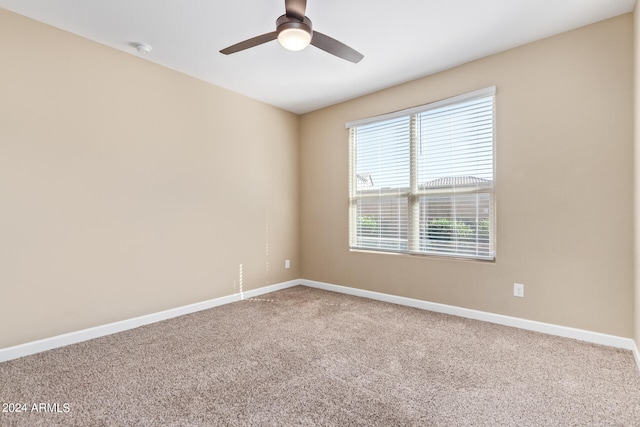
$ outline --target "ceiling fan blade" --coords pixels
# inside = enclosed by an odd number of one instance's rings
[[[276,39],[278,35],[276,31],[271,32],[257,36],[238,43],[221,50],[220,53],[227,55],[231,54],[254,47]]]
[[[357,64],[364,56],[359,52],[343,43],[328,36],[320,32],[314,31],[312,37],[311,44],[318,48],[338,57]]]
[[[301,21],[304,19],[306,11],[306,0],[285,0],[285,5],[286,15],[290,17],[295,17]]]

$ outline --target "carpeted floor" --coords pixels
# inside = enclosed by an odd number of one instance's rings
[[[0,426],[246,426],[292,425],[469,426],[640,426],[640,377],[631,352],[299,286],[278,292],[0,364],[0,401],[4,410],[24,408],[26,412],[0,413]]]

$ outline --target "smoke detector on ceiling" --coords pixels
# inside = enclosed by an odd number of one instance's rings
[[[135,43],[134,45],[135,47],[141,55],[145,55],[149,54],[152,50],[152,48],[150,45],[143,43]]]

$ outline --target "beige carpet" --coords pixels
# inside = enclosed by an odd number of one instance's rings
[[[299,286],[271,294],[0,364],[0,403],[26,403],[28,412],[0,413],[0,426],[223,426],[268,425],[493,426],[640,426],[640,377],[631,352]]]

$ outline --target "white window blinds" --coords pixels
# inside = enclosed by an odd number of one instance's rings
[[[495,88],[493,87],[412,109],[347,124],[350,130],[350,244],[353,249],[360,249],[440,255],[484,259],[495,259],[494,175],[494,104]]]

